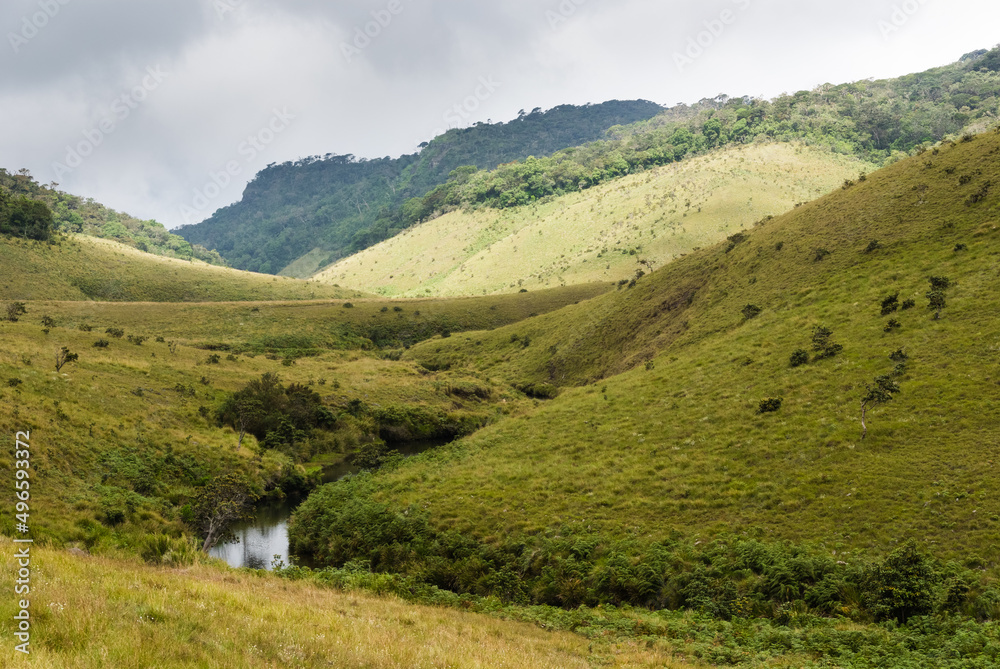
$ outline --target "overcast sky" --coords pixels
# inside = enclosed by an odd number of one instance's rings
[[[577,0],[169,0],[4,0],[0,12],[0,165],[12,171],[26,166],[43,183],[58,181],[62,190],[93,198],[113,208],[174,227],[204,218],[217,208],[238,200],[246,183],[265,165],[315,154],[352,153],[359,157],[399,156],[457,122],[508,121],[521,109],[638,98],[669,105],[725,94],[770,97],[823,84],[896,76],[953,62],[968,52],[1000,43],[1000,4],[992,0]]]

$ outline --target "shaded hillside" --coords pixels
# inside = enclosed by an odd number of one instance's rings
[[[454,295],[504,292],[597,281],[615,282],[634,278],[638,270],[646,273],[700,247],[709,246],[769,216],[780,214],[831,190],[875,166],[827,150],[786,143],[730,147],[674,165],[657,168],[531,206],[502,210],[454,211],[407,230],[397,236],[339,262],[315,276],[317,280],[351,286],[384,295]]]
[[[354,156],[329,154],[271,166],[260,172],[247,188],[241,201],[218,211],[206,221],[177,230],[190,242],[217,250],[234,267],[267,273],[278,273],[307,253],[310,257],[293,267],[295,276],[306,276],[339,258],[398,232],[400,228],[399,208],[407,199],[420,196],[444,181],[457,167],[470,165],[485,169],[533,155],[546,155],[564,147],[599,139],[610,127],[647,119],[662,110],[658,105],[643,101],[609,102],[581,107],[564,105],[543,113],[539,109],[506,123],[476,125],[465,129],[453,129],[427,143],[419,153],[392,159],[356,160]]]

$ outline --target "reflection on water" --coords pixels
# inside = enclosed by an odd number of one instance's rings
[[[217,545],[210,550],[210,555],[225,560],[231,567],[247,567],[255,569],[271,569],[271,562],[277,554],[287,566],[289,562],[288,522],[293,506],[287,503],[259,507],[253,520],[241,522],[234,526],[233,531],[239,542]]]
[[[291,513],[297,504],[289,502],[260,506],[256,511],[254,519],[234,525],[233,532],[240,542],[215,545],[210,551],[210,555],[225,560],[230,566],[270,570],[275,554],[286,565],[293,563],[289,553],[288,524]],[[429,440],[389,446],[405,456],[414,455],[448,442],[448,440]],[[345,462],[340,462],[323,468],[323,483],[334,482],[351,473],[356,473],[359,468]],[[301,560],[296,559],[296,564],[304,564]]]

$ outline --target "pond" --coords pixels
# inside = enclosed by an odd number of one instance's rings
[[[283,502],[283,503],[263,505],[256,509],[254,519],[235,524],[232,531],[239,541],[234,543],[218,544],[209,551],[210,556],[222,559],[232,567],[270,570],[276,555],[286,565],[291,565],[288,534],[288,523],[297,503]],[[431,440],[394,445],[390,446],[407,457],[450,442],[446,440]],[[323,483],[335,482],[350,473],[356,473],[360,469],[343,461],[323,468]],[[296,564],[305,564],[300,560],[296,559]]]

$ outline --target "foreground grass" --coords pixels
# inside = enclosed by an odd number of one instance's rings
[[[392,597],[337,591],[271,576],[198,565],[177,569],[154,568],[126,560],[81,556],[36,547],[32,549],[32,631],[30,660],[14,652],[10,634],[4,634],[9,645],[0,652],[5,667],[21,663],[39,668],[254,667],[510,667],[591,667],[591,657],[601,657],[600,666],[639,667],[694,666],[671,661],[669,652],[648,648],[636,641],[609,641],[594,643],[571,633],[546,631],[537,626],[443,608],[414,605]],[[0,537],[0,569],[9,574],[16,570],[13,543]],[[0,616],[10,621],[17,612],[13,596],[0,600]]]
[[[52,244],[0,236],[0,300],[78,300],[168,302],[328,299],[362,297],[359,291],[305,281],[262,275],[215,266],[199,261],[188,261],[145,253],[119,243],[82,235],[59,235]]]
[[[659,267],[697,248],[709,246],[769,215],[779,215],[799,203],[809,201],[872,168],[859,160],[791,143],[726,148],[707,156],[637,174],[537,205],[505,210],[449,213],[341,261],[315,275],[318,280],[352,286],[383,295],[463,295],[510,292],[562,285],[631,279],[637,270],[650,271],[639,259]]]

